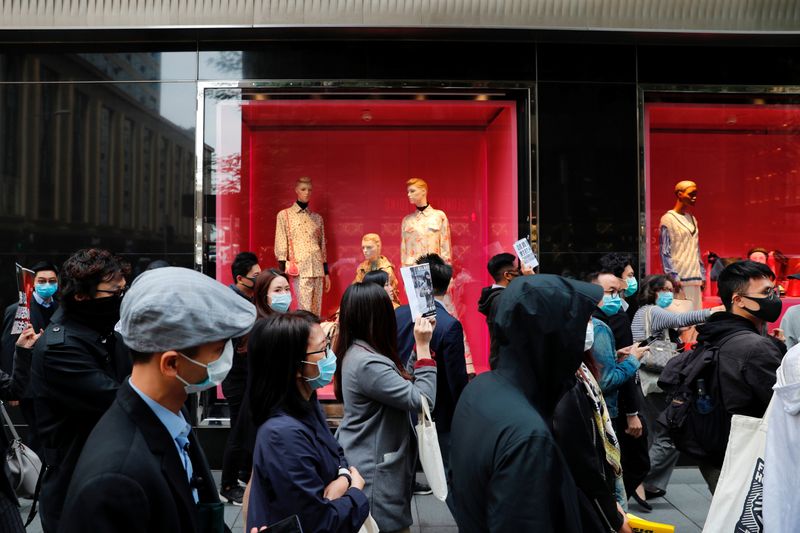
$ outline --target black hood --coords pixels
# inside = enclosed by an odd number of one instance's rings
[[[575,374],[583,357],[585,336],[588,322],[603,294],[603,289],[598,285],[572,280],[553,275],[539,274],[532,276],[522,276],[511,282],[499,303],[494,323],[499,342],[499,360],[497,372],[518,386],[545,417],[550,417],[557,402],[565,389],[566,380]]]
[[[491,286],[483,288],[478,303],[478,311],[488,317],[493,300],[498,297],[500,292],[504,290],[504,287],[498,287]]]
[[[696,326],[698,334],[697,341],[704,343],[713,343],[726,336],[738,331],[749,331],[757,334],[758,332],[754,324],[749,320],[743,317],[726,312],[719,312],[711,315],[706,323]]]

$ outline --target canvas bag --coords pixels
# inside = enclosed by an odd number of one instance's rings
[[[441,501],[445,501],[448,491],[446,477],[435,424],[432,419],[426,395],[421,395],[422,408],[416,428],[419,457],[426,477],[435,497]]]
[[[29,498],[34,496],[42,467],[41,461],[37,454],[22,442],[2,402],[0,402],[0,410],[12,437],[12,441],[8,449],[6,457],[6,473],[18,497]]]
[[[762,533],[762,509],[764,460],[769,413],[776,401],[773,397],[762,419],[739,415],[733,415],[731,422],[731,429],[720,477],[710,507],[703,531],[713,533],[724,531],[748,533]]]

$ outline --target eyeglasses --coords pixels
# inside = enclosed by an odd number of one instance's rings
[[[95,292],[99,293],[110,294],[119,298],[122,298],[127,291],[129,286],[125,286],[115,290],[96,289]]]
[[[741,296],[756,298],[765,298],[770,301],[774,301],[775,299],[779,298],[778,290],[775,288],[770,288],[767,292],[763,292],[759,294],[749,295],[745,294],[741,294]]]
[[[311,355],[319,353],[326,353],[331,347],[331,340],[327,338],[326,346],[324,349],[318,350],[311,352],[306,352],[305,356],[306,355]]]

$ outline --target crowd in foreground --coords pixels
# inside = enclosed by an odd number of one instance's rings
[[[417,259],[430,267],[437,314],[412,320],[409,308],[392,302],[393,286],[380,270],[345,290],[336,320],[324,322],[308,311],[290,311],[292,298],[286,274],[278,270],[261,270],[251,253],[236,258],[231,288],[193,270],[157,264],[128,283],[129,265],[106,250],[88,249],[74,253],[60,269],[45,263],[34,266],[36,289],[31,306],[31,327],[12,340],[9,372],[0,372],[0,399],[19,402],[30,428],[29,442],[46,464],[40,494],[41,523],[45,532],[100,531],[225,531],[223,501],[245,504],[246,528],[257,530],[296,517],[304,532],[409,532],[417,461],[416,418],[424,402],[431,404],[448,485],[447,503],[461,531],[632,531],[624,513],[631,499],[646,512],[649,498],[663,495],[680,451],[697,461],[712,493],[720,476],[732,414],[763,417],[775,387],[780,401],[766,446],[777,457],[794,457],[800,348],[787,349],[780,331],[766,332],[782,311],[771,270],[748,260],[729,265],[717,278],[722,307],[679,313],[674,304],[681,294],[679,281],[659,274],[637,281],[629,257],[609,253],[586,281],[523,271],[513,254],[497,254],[487,265],[494,284],[484,290],[477,309],[488,318],[491,370],[470,380],[465,367],[463,327],[443,306],[453,269],[434,253]],[[215,486],[203,449],[195,437],[185,405],[189,395],[220,386],[231,404],[231,434],[223,463],[222,487]],[[765,531],[797,531],[799,503],[790,465],[767,461],[763,497]],[[0,475],[0,530],[24,531],[10,480]],[[335,434],[331,433],[316,393],[331,382],[345,412]],[[696,328],[697,339],[687,340],[687,328]],[[693,381],[683,371],[697,367]]]

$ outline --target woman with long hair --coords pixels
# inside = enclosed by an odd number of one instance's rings
[[[275,269],[269,269],[259,274],[254,285],[254,292],[253,301],[256,307],[258,318],[264,318],[275,313],[284,313],[288,311],[292,301],[292,296],[288,279],[284,273]]]
[[[307,532],[358,532],[369,514],[368,501],[363,491],[364,481],[356,468],[350,466],[341,447],[330,432],[315,391],[331,382],[336,366],[336,357],[316,317],[309,312],[297,311],[288,313],[278,313],[257,321],[250,335],[248,353],[250,375],[249,400],[253,422],[258,426],[248,500],[247,525],[261,528],[298,514],[303,530]]]
[[[340,308],[340,326],[336,349],[340,358],[335,377],[335,390],[337,398],[344,403],[344,414],[336,436],[351,462],[362,472],[372,515],[382,532],[408,531],[413,520],[410,507],[417,456],[416,441],[410,415],[420,410],[423,394],[432,408],[436,397],[436,366],[432,358],[429,345],[434,325],[429,319],[421,317],[415,322],[416,358],[413,377],[404,369],[397,352],[397,325],[390,297],[383,288],[373,283],[355,283],[345,291]]]

